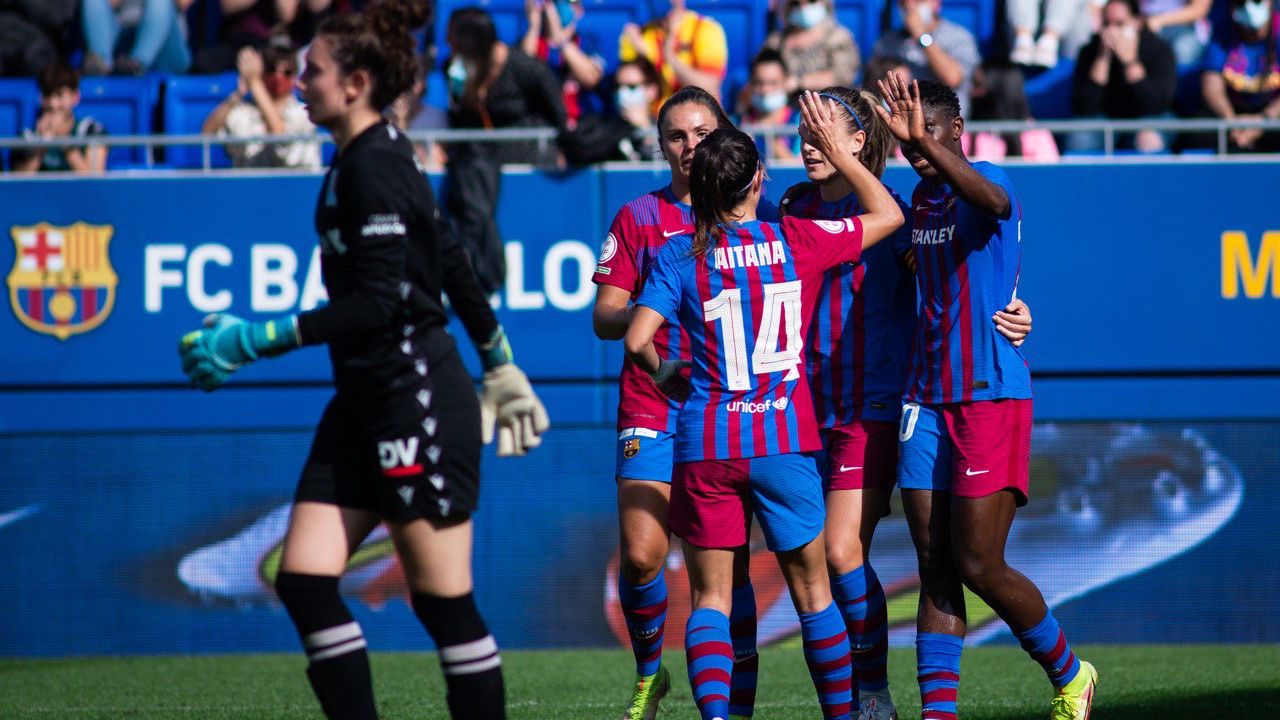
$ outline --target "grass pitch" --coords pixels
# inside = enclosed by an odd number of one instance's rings
[[[299,655],[97,658],[61,660],[0,660],[0,717],[11,719],[178,718],[267,720],[321,717],[303,674],[305,659]],[[1092,720],[1199,720],[1212,717],[1245,720],[1280,718],[1280,648],[1269,646],[1083,646],[1076,651],[1097,666],[1102,677]],[[509,715],[514,720],[612,720],[620,716],[632,677],[630,654],[620,650],[504,652]],[[1007,720],[1047,717],[1050,688],[1041,670],[1017,648],[993,647],[965,650],[959,710],[964,720]],[[373,654],[374,680],[381,716],[387,720],[444,720],[443,685],[434,654]],[[795,720],[821,717],[800,650],[768,647],[762,653],[756,719]],[[914,681],[914,652],[893,649],[889,662],[891,686],[902,720],[919,717],[919,697]],[[661,719],[697,719],[680,654],[671,652],[666,658],[673,675],[673,691],[662,704]]]

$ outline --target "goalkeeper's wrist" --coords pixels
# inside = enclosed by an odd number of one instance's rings
[[[263,322],[253,323],[249,329],[249,339],[254,352],[261,356],[271,357],[282,354],[301,345],[296,314]]]
[[[486,342],[476,344],[476,349],[480,356],[483,368],[485,372],[510,363],[513,359],[512,351],[504,330],[500,324]]]

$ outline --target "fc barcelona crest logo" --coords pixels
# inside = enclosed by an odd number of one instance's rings
[[[624,458],[629,459],[634,457],[640,452],[640,439],[632,437],[624,442],[623,451]]]
[[[113,234],[113,226],[97,226],[79,222],[66,228],[42,223],[32,226],[13,226],[10,233],[16,245],[15,263],[7,279],[12,308],[19,321],[31,330],[65,340],[73,335],[90,331],[102,324],[113,309],[118,278],[110,262],[108,246]]]

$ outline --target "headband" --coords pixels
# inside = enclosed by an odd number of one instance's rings
[[[852,117],[860,130],[866,132],[865,128],[858,117],[858,115],[850,105],[840,98],[832,94],[826,93],[820,93],[818,97],[828,98],[838,103],[846,109]]]

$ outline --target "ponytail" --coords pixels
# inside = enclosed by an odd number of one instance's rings
[[[758,151],[751,137],[736,129],[722,128],[709,133],[695,148],[690,174],[691,203],[695,221],[695,232],[691,255],[704,256],[715,244],[715,233],[730,221],[730,214],[749,194],[760,164]]]
[[[418,64],[415,41],[410,32],[426,22],[428,11],[427,0],[373,0],[363,13],[331,16],[322,23],[317,32],[330,40],[334,59],[345,75],[360,69],[368,71],[373,81],[370,102],[374,109],[380,112],[413,86]]]
[[[888,156],[892,151],[894,140],[888,128],[879,116],[875,109],[879,102],[878,97],[865,90],[859,91],[839,86],[833,86],[822,90],[819,94],[833,97],[838,99],[836,112],[846,117],[848,130],[851,135],[860,130],[864,132],[866,137],[863,147],[858,156],[863,165],[877,178],[882,177]]]

